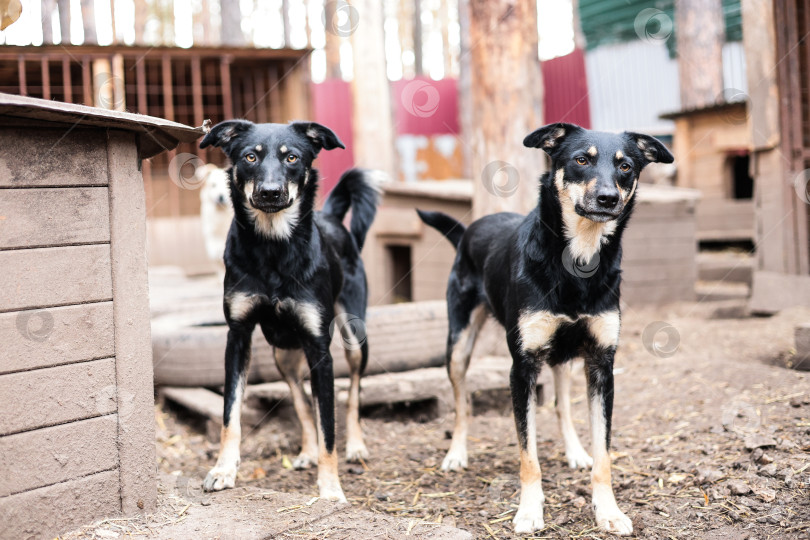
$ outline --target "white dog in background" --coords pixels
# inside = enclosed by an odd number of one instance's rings
[[[200,191],[201,205],[200,212],[203,236],[208,257],[216,263],[220,274],[224,275],[224,265],[223,256],[228,233],[233,217],[233,211],[229,191],[228,178],[224,170],[211,163],[197,169],[197,175],[202,178],[203,185]]]

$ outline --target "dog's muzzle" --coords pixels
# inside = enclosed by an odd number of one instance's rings
[[[271,187],[270,188],[254,189],[250,202],[253,207],[267,213],[275,213],[290,207],[292,202],[286,189]]]

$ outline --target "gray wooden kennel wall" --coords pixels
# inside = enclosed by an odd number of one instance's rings
[[[48,537],[102,517],[154,510],[156,501],[153,392],[145,233],[146,211],[140,161],[199,137],[201,131],[156,118],[0,93],[0,360],[0,454],[4,462],[0,474],[0,536],[11,538]]]

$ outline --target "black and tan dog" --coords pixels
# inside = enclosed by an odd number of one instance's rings
[[[466,438],[468,409],[465,376],[476,335],[489,313],[507,329],[507,343],[513,359],[510,383],[520,450],[520,504],[513,521],[517,533],[527,533],[544,528],[541,473],[537,454],[535,416],[535,379],[543,362],[551,366],[555,381],[556,407],[569,465],[574,468],[592,466],[593,505],[598,526],[605,531],[624,535],[632,533],[632,521],[618,508],[612,489],[609,449],[613,396],[613,364],[620,331],[619,301],[621,237],[631,214],[640,172],[650,162],[672,163],[673,157],[663,144],[651,137],[633,133],[614,134],[589,131],[571,124],[554,124],[540,128],[526,137],[523,145],[544,150],[551,156],[551,171],[540,179],[539,205],[527,216],[505,212],[484,217],[466,228],[448,215],[432,212],[420,212],[421,219],[444,234],[458,250],[447,288],[449,327],[447,362],[455,397],[456,421],[451,445],[441,467],[447,471],[467,466]],[[584,450],[575,432],[570,413],[570,362],[579,356],[585,359],[594,459]]]
[[[344,146],[332,131],[316,123],[254,124],[241,119],[219,123],[204,138],[199,147],[220,146],[233,165],[228,171],[234,214],[225,251],[224,311],[229,328],[225,358],[225,401],[220,453],[215,466],[204,480],[204,490],[213,491],[233,487],[240,459],[240,411],[251,348],[251,337],[257,323],[274,350],[277,365],[290,387],[294,406],[302,426],[302,449],[292,466],[303,469],[317,462],[319,494],[322,498],[346,501],[337,474],[333,366],[329,346],[335,327],[341,331],[351,376],[347,416],[347,460],[357,460],[368,457],[359,424],[359,383],[368,358],[368,344],[352,319],[364,320],[367,303],[366,277],[360,253],[368,230],[375,216],[379,195],[377,174],[357,169],[348,170],[331,193],[321,212],[313,212],[319,177],[311,164],[320,151]],[[314,419],[300,382],[309,370],[315,414]],[[351,206],[351,234],[341,223]]]

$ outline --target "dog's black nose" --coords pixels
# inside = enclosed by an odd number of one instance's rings
[[[600,206],[605,209],[611,210],[615,207],[618,202],[619,198],[617,193],[604,193],[597,195],[597,201]]]
[[[283,190],[279,187],[262,188],[258,193],[259,199],[264,202],[271,203],[277,202],[281,199],[283,194]]]

